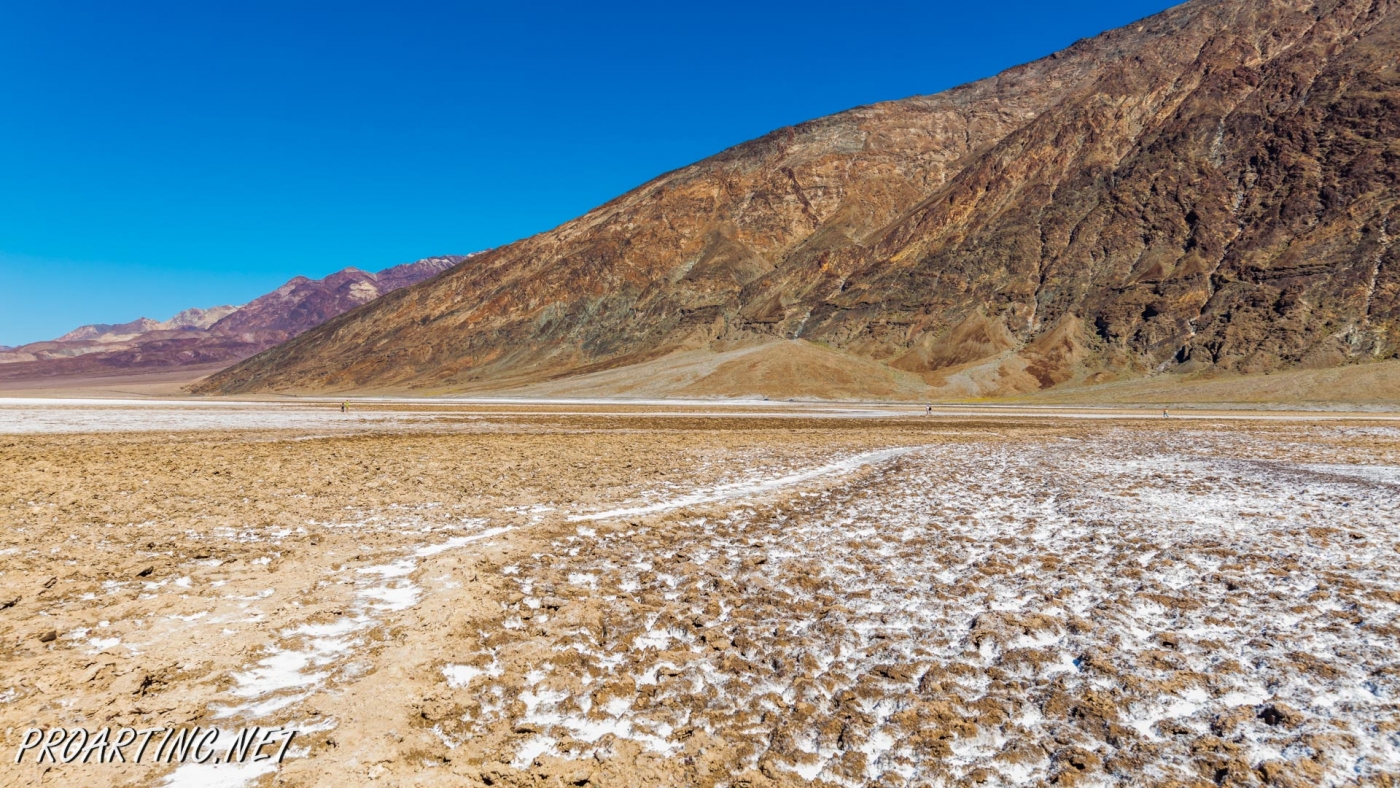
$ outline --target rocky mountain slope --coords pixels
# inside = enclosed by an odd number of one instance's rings
[[[1353,364],[1397,357],[1400,352],[1400,272],[1391,227],[1400,190],[1400,0],[1196,0],[1149,19],[1084,41],[1047,58],[944,93],[867,106],[778,131],[647,183],[567,224],[489,253],[435,280],[373,302],[205,381],[205,392],[382,387],[446,389],[523,384],[647,363],[680,351],[725,353],[779,340],[800,340],[918,377],[932,394],[1008,394],[1170,372],[1259,372]]]
[[[163,322],[143,317],[125,324],[96,324],[83,326],[54,340],[0,350],[0,382],[74,375],[97,375],[136,370],[159,370],[203,364],[231,363],[274,346],[348,310],[367,303],[387,293],[430,278],[465,260],[467,256],[445,256],[429,258],[371,273],[348,267],[317,281],[299,275],[277,289],[240,307],[230,306],[186,310]]]

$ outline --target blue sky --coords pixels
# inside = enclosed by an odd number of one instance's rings
[[[787,3],[748,2],[660,3],[203,2],[0,2],[0,345],[55,337],[81,323],[168,317],[183,307],[245,302],[299,273],[318,277],[349,265],[373,270],[435,254],[470,252],[544,231],[657,175],[779,127],[871,102],[934,92],[989,75],[1171,6],[1161,0],[1065,0],[1061,2]]]

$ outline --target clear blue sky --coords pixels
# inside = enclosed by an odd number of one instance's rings
[[[493,247],[552,227],[653,177],[774,129],[862,104],[939,91],[1035,58],[1171,6],[1167,0],[1062,0],[1058,2],[779,2],[716,0],[694,3],[247,2],[85,2],[0,0],[0,345],[51,338],[81,323],[168,317],[183,307],[245,302],[299,273],[319,277],[348,265],[374,270],[425,256]]]

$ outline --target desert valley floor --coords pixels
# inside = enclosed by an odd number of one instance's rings
[[[1377,415],[1068,410],[839,405],[356,401],[348,414],[331,402],[253,403],[0,400],[0,721],[3,785],[594,785],[1395,785],[1400,774],[1400,421]],[[15,764],[15,751],[28,727],[291,726],[300,731],[283,764]]]

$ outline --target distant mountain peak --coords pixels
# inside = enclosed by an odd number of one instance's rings
[[[187,309],[179,313],[163,324],[167,328],[207,328],[232,312],[236,311],[239,307],[234,305],[223,305],[208,309],[194,308]]]
[[[448,269],[473,255],[435,257],[390,267],[376,274],[351,266],[336,271],[319,280],[298,276],[272,292],[256,299],[213,325],[213,331],[237,335],[252,335],[264,332],[280,341],[293,337],[347,311],[395,290],[415,284]]]
[[[208,309],[194,308],[186,309],[165,321],[158,321],[145,317],[123,324],[93,324],[82,326],[54,340],[58,342],[91,341],[108,342],[120,342],[148,332],[184,329],[201,329],[210,327],[220,319],[237,310],[238,306],[224,305]]]
[[[0,379],[13,380],[31,376],[94,373],[235,361],[287,340],[340,314],[400,288],[410,286],[450,268],[471,255],[434,257],[387,268],[377,274],[349,266],[318,280],[300,275],[245,305],[186,309],[164,322],[144,317],[122,324],[92,324],[79,327],[57,339],[16,347],[0,347]]]

